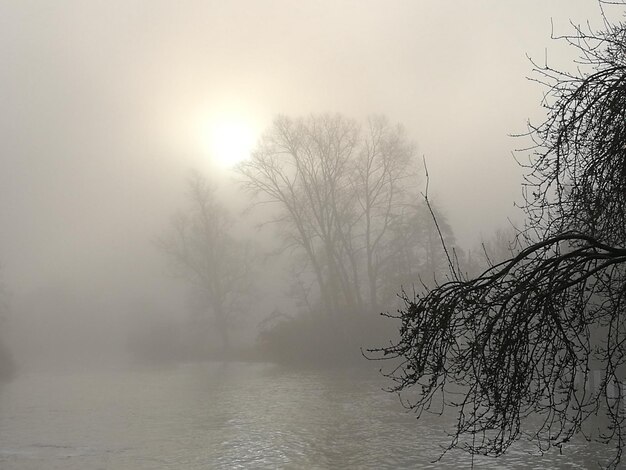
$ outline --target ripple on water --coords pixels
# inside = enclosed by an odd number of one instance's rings
[[[376,372],[296,371],[260,364],[197,364],[177,368],[62,375],[33,375],[19,378],[0,391],[0,466],[3,470],[40,468],[69,470],[90,468],[141,469],[166,468],[178,469],[317,468],[466,468],[470,463],[469,455],[459,452],[450,452],[440,462],[432,463],[440,454],[440,445],[448,443],[439,422],[433,418],[419,423],[400,406],[396,397],[381,390],[383,383]],[[555,452],[542,457],[528,454],[533,448],[522,442],[499,459],[476,459],[476,468],[590,468],[602,455],[601,448],[590,446],[570,446],[563,456]]]

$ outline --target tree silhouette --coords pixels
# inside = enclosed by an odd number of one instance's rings
[[[405,307],[393,316],[400,319],[399,341],[388,347],[371,350],[380,359],[396,358],[398,365],[388,374],[394,381],[393,392],[417,391],[406,405],[420,416],[426,411],[452,412],[457,416],[448,449],[461,448],[473,454],[500,455],[517,439],[525,435],[543,451],[564,445],[576,435],[615,445],[615,453],[608,467],[619,465],[624,443],[624,380],[626,350],[626,26],[623,22],[611,23],[605,18],[605,30],[596,32],[576,27],[572,35],[560,37],[581,52],[575,73],[558,71],[547,65],[535,65],[534,78],[548,87],[544,102],[549,117],[539,126],[530,126],[532,141],[524,186],[528,224],[518,235],[519,254],[493,265],[474,279],[465,275],[456,263],[447,282],[412,296],[404,295]]]
[[[179,213],[173,218],[169,232],[159,241],[159,245],[171,261],[176,273],[188,281],[200,295],[221,338],[223,351],[228,354],[230,347],[230,331],[232,324],[232,315],[238,311],[244,301],[244,295],[250,292],[251,282],[251,256],[247,245],[233,236],[231,232],[232,220],[228,212],[216,198],[215,190],[203,175],[194,171],[188,179],[188,206],[186,211]]]
[[[417,199],[415,149],[401,126],[393,126],[383,117],[371,117],[362,125],[343,116],[326,114],[297,119],[278,117],[262,138],[251,159],[238,166],[244,188],[258,197],[256,202],[272,204],[276,209],[275,223],[279,224],[287,246],[304,255],[301,264],[309,268],[323,311],[332,314],[376,309],[386,294],[385,273],[391,260],[391,245],[397,235],[398,222],[411,217]]]

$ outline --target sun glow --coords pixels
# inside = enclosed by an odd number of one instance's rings
[[[216,118],[208,123],[204,132],[205,136],[205,147],[213,161],[221,166],[229,168],[248,158],[253,148],[255,141],[255,137],[252,126],[244,119],[233,117],[227,118]]]

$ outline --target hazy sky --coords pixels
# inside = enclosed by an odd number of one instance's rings
[[[550,40],[551,18],[558,33],[569,31],[568,20],[598,22],[599,10],[596,0],[528,1],[307,1],[85,1],[0,0],[0,262],[8,288],[20,294],[57,281],[108,295],[137,287],[149,291],[164,270],[151,241],[159,234],[182,197],[184,175],[189,168],[222,173],[228,185],[227,172],[212,165],[206,147],[207,123],[227,119],[243,122],[259,134],[278,113],[295,116],[330,111],[358,118],[374,113],[385,113],[391,120],[403,123],[428,161],[432,190],[460,238],[474,240],[505,224],[520,193],[520,172],[510,153],[525,144],[507,136],[525,129],[526,118],[540,117],[541,87],[524,79],[531,69],[526,54],[543,60],[546,52],[552,64],[568,64],[562,46]]]

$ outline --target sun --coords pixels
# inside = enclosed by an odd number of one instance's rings
[[[223,167],[230,168],[249,157],[255,143],[255,136],[252,126],[244,119],[236,117],[219,117],[210,121],[206,126],[205,135],[206,142],[205,147],[213,161]]]

